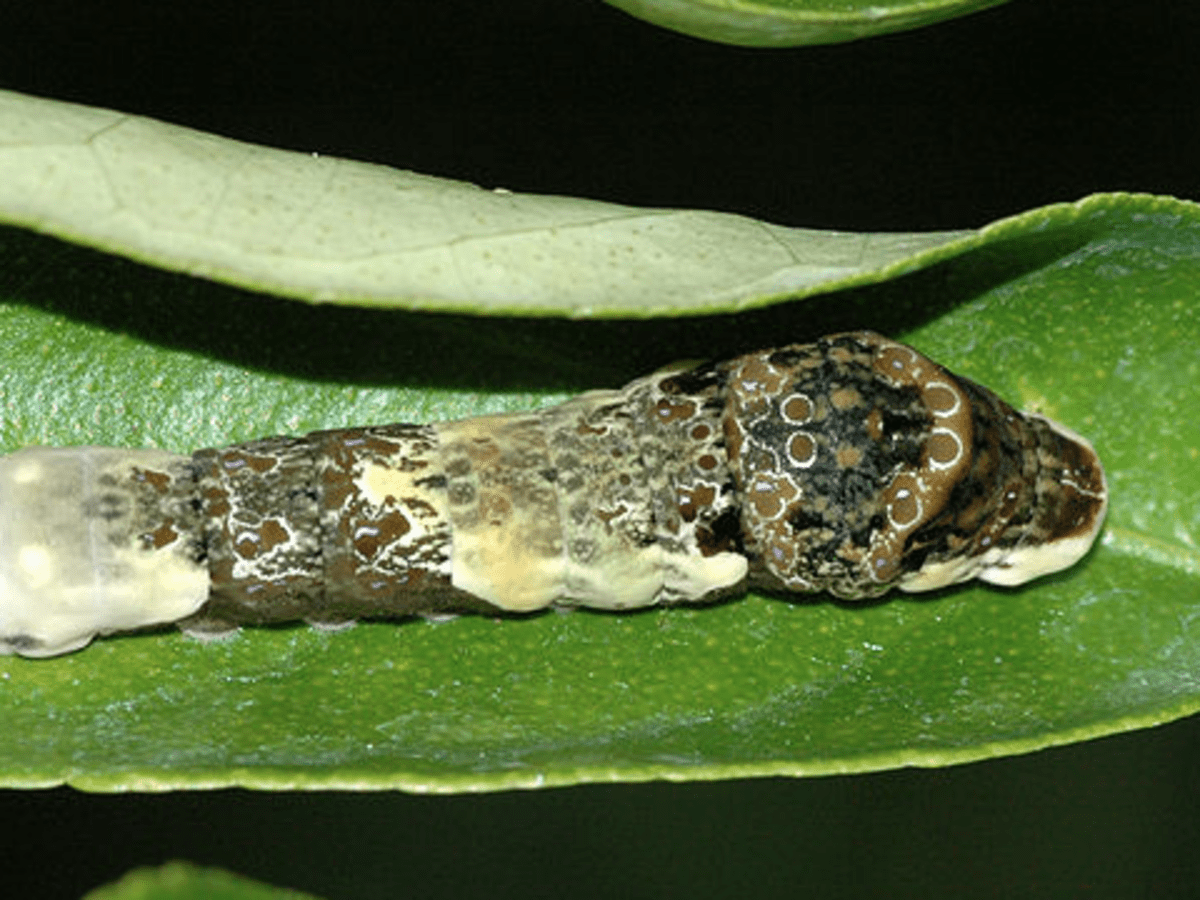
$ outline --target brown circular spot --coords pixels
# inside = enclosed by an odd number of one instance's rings
[[[694,416],[696,409],[695,403],[689,400],[679,401],[673,401],[666,398],[660,398],[655,405],[655,411],[657,419],[665,424]]]
[[[793,394],[786,399],[781,406],[781,411],[784,417],[790,421],[802,424],[810,420],[813,414],[813,405],[810,399],[802,394]]]
[[[718,467],[718,459],[711,454],[706,454],[697,459],[697,466],[703,470],[710,471]]]
[[[896,478],[884,493],[889,519],[894,527],[902,529],[910,528],[918,522],[922,514],[923,505],[915,478],[909,475],[901,475]]]
[[[833,390],[830,396],[831,402],[836,409],[843,410],[849,409],[857,405],[862,402],[862,397],[858,390],[852,387],[840,387]]]
[[[875,369],[882,375],[895,382],[903,384],[913,384],[915,380],[913,373],[909,370],[916,353],[909,348],[896,345],[891,345],[882,348],[878,351],[874,361]]]
[[[259,549],[258,542],[258,535],[251,533],[245,533],[237,539],[234,548],[236,553],[244,559],[252,559],[256,557]]]
[[[845,469],[853,468],[859,465],[863,458],[863,453],[861,449],[848,445],[842,445],[837,448],[835,455],[836,460],[839,466]]]
[[[895,554],[885,549],[881,549],[880,551],[871,555],[868,559],[867,564],[868,570],[872,579],[879,583],[888,583],[895,577],[899,568],[899,560]]]
[[[691,428],[690,436],[697,441],[703,441],[709,438],[712,432],[709,425],[702,423]]]
[[[937,428],[927,441],[928,460],[931,464],[938,468],[945,468],[949,467],[958,461],[962,454],[962,442],[952,431]]]
[[[915,494],[906,490],[901,490],[889,506],[889,512],[892,519],[899,527],[908,527],[915,522],[920,512],[920,504]]]
[[[940,416],[949,415],[955,412],[961,403],[961,398],[958,392],[947,383],[939,381],[927,383],[923,392],[923,397],[926,404],[933,413]]]
[[[807,467],[812,465],[817,455],[817,444],[811,436],[804,432],[795,432],[788,441],[788,454],[793,465],[800,467]]]

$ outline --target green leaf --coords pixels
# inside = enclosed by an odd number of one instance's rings
[[[759,47],[777,47],[836,43],[921,27],[1006,2],[1002,0],[877,0],[853,3],[836,0],[607,0],[613,5],[649,22],[696,37],[723,43]]]
[[[878,281],[927,264],[975,233],[865,234],[787,228],[731,214],[694,210],[643,209],[574,198],[514,194],[364,163],[255,146],[139,117],[0,91],[0,223],[19,225],[168,268],[314,302],[497,314],[597,316],[653,316],[722,311],[807,295],[835,286]]]
[[[449,622],[375,623],[332,635],[303,627],[248,630],[227,642],[204,645],[173,632],[106,639],[77,654],[52,660],[0,659],[0,779],[8,787],[66,783],[93,790],[242,786],[460,791],[597,781],[812,774],[951,763],[1016,752],[1162,722],[1198,709],[1200,604],[1200,418],[1200,206],[1168,198],[1103,195],[1006,219],[930,267],[872,285],[742,313],[633,322],[491,319],[297,304],[152,269],[17,229],[0,229],[1,448],[33,443],[153,444],[180,450],[278,432],[378,421],[444,418],[546,403],[586,388],[616,386],[674,358],[714,356],[866,325],[896,336],[1026,408],[1043,411],[1092,438],[1106,463],[1113,494],[1102,545],[1077,567],[1018,590],[972,587],[866,605],[753,597],[711,608],[537,616],[522,621],[466,617]]]
[[[171,862],[157,868],[138,869],[129,873],[118,882],[89,892],[84,900],[287,900],[314,900],[311,895],[288,889],[274,887],[218,869],[201,867],[183,862]]]

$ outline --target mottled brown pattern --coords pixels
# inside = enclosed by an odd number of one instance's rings
[[[321,599],[325,575],[318,527],[318,501],[313,483],[314,457],[311,443],[303,438],[274,437],[218,449],[207,449],[193,453],[201,509],[205,520],[204,537],[211,582],[209,603],[186,624],[192,632],[223,632],[239,624],[303,618],[314,601]]]
[[[322,608],[310,620],[332,625],[362,615],[403,615],[434,605],[428,596],[449,593],[450,528],[444,508],[444,473],[437,457],[437,442],[431,427],[401,424],[366,428],[317,432],[310,436],[316,453],[325,590]]]
[[[193,632],[221,632],[242,623],[282,621],[301,618],[315,624],[338,625],[363,616],[400,615],[435,609],[458,598],[450,585],[450,525],[442,508],[445,483],[433,430],[427,426],[398,425],[316,432],[301,438],[272,438],[194,454],[206,523],[206,540],[212,584],[210,601],[183,625]]]
[[[561,585],[551,602],[619,609],[657,603],[699,599],[735,588],[744,578],[745,564],[733,541],[714,534],[715,521],[735,509],[719,424],[720,412],[719,385],[714,377],[695,371],[682,376],[660,375],[637,380],[622,390],[594,392],[538,414],[547,439],[561,514],[565,559]]]
[[[556,475],[554,485],[561,514],[562,540],[566,555],[560,594],[585,605],[608,605],[615,608],[631,605],[628,597],[652,595],[661,590],[662,578],[649,490],[637,441],[640,424],[636,404],[629,404],[623,392],[609,391],[588,394],[541,412],[538,416],[546,436],[550,464]]]
[[[189,500],[194,487],[193,473],[187,465],[171,465],[160,471],[138,466],[129,467],[128,474],[107,473],[96,480],[99,485],[110,484],[114,497],[125,496],[130,500],[127,515],[116,517],[105,517],[109,525],[107,539],[114,544],[131,543],[132,532],[137,532],[137,542],[147,549],[177,553],[192,559],[203,552],[199,538],[201,514]],[[156,526],[151,530],[144,526],[150,520]]]
[[[646,404],[652,412],[649,420],[639,430],[639,446],[651,489],[657,541],[664,554],[663,602],[690,601],[742,589],[746,568],[737,534],[725,523],[737,517],[739,503],[725,450],[721,420],[725,402],[722,380],[710,366],[685,373],[645,379]],[[711,561],[700,567],[698,558]]]

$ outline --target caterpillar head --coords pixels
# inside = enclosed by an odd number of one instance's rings
[[[737,358],[726,365],[728,401],[723,422],[733,476],[743,498],[742,517],[746,549],[753,557],[752,579],[768,588],[789,591],[825,590],[847,599],[874,597],[894,586],[907,591],[926,591],[976,577],[995,584],[1012,585],[1071,566],[1088,550],[1102,525],[1108,496],[1101,463],[1088,441],[1045,418],[1020,414],[986,389],[953,375],[911,348],[867,331]]]

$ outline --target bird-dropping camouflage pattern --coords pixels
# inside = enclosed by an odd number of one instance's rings
[[[619,390],[595,391],[548,409],[429,425],[404,424],[314,432],[302,437],[276,437],[179,456],[158,451],[97,448],[29,448],[0,459],[0,651],[47,657],[79,648],[97,635],[175,621],[190,634],[220,634],[243,625],[300,619],[332,627],[360,618],[465,612],[526,612],[556,605],[618,609],[715,599],[755,588],[783,594],[825,591],[848,600],[876,597],[893,587],[919,592],[974,578],[1008,586],[1070,566],[1089,549],[1103,521],[1107,495],[1102,467],[1089,442],[1045,418],[1017,412],[991,392],[940,367],[911,348],[870,332],[854,332],[640,379]]]

